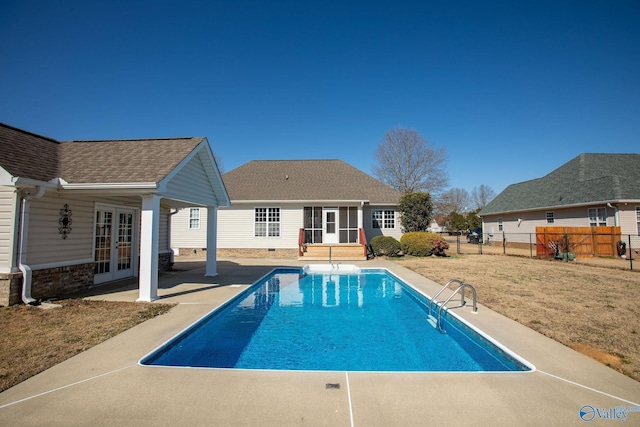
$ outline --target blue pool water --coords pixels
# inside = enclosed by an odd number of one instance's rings
[[[530,368],[448,313],[443,317],[445,334],[441,333],[428,323],[429,301],[385,269],[365,269],[337,274],[328,272],[307,273],[302,269],[277,269],[222,307],[202,319],[140,362],[144,365],[282,370],[383,371],[526,371]]]

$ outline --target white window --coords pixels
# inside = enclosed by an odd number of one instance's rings
[[[504,218],[500,217],[497,219],[498,225],[498,229],[499,231],[503,231],[503,219]]]
[[[636,215],[637,229],[637,233],[640,237],[640,206],[639,206],[637,207],[636,208]]]
[[[189,229],[200,229],[200,209],[198,208],[190,208],[189,213]]]
[[[255,208],[255,237],[280,237],[280,208]]]
[[[590,208],[588,211],[589,220],[590,226],[607,226],[607,219],[606,208]]]
[[[555,222],[554,213],[555,212],[546,212],[546,222],[552,224]]]
[[[372,210],[372,227],[375,229],[395,229],[395,210]]]

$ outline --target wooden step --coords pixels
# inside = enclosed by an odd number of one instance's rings
[[[317,244],[312,245],[307,245],[306,250],[299,259],[310,260],[366,260],[367,258],[364,252],[364,249],[362,245],[339,245]]]

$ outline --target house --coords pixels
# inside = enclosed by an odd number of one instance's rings
[[[619,226],[623,236],[631,236],[633,247],[640,248],[640,154],[601,154],[583,153],[543,177],[509,186],[479,212],[483,222],[483,232],[497,241],[502,241],[503,236],[508,236],[509,242],[529,243],[531,234],[536,232],[537,226],[570,226],[583,227],[606,226]]]
[[[213,213],[210,217],[208,239],[215,242],[215,210],[221,206],[228,206],[230,202],[207,138],[184,138],[88,141],[57,141],[0,123],[0,306],[22,302],[33,304],[38,300],[66,294],[99,284],[132,277],[138,277],[140,302],[157,299],[158,271],[170,268],[172,260],[169,238],[170,215],[179,207],[196,206]],[[214,252],[207,257],[206,275],[216,275],[216,260]]]
[[[261,160],[251,161],[223,175],[224,182],[231,200],[231,206],[218,209],[217,251],[219,256],[240,254],[276,257],[301,257],[312,259],[314,255],[325,260],[330,249],[335,259],[342,250],[343,258],[361,259],[366,256],[361,245],[375,236],[386,235],[400,239],[402,232],[397,207],[401,194],[388,186],[343,161],[335,160]],[[206,218],[198,208],[188,208],[172,217],[172,240],[175,251],[181,254],[197,253],[207,248],[203,237]],[[348,246],[354,248],[350,255],[346,254]]]

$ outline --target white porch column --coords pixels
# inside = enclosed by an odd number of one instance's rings
[[[139,297],[137,301],[149,302],[157,299],[158,279],[158,257],[160,210],[160,197],[156,195],[142,196],[141,227],[140,256],[139,287]]]
[[[209,206],[207,209],[207,241],[206,264],[205,276],[217,276],[217,254],[216,256],[217,248],[217,207]]]
[[[363,212],[363,203],[362,203],[358,206],[357,215],[357,219],[358,229],[363,229],[364,232]],[[359,236],[358,234],[358,238],[359,240]],[[361,243],[363,242],[358,242]]]

